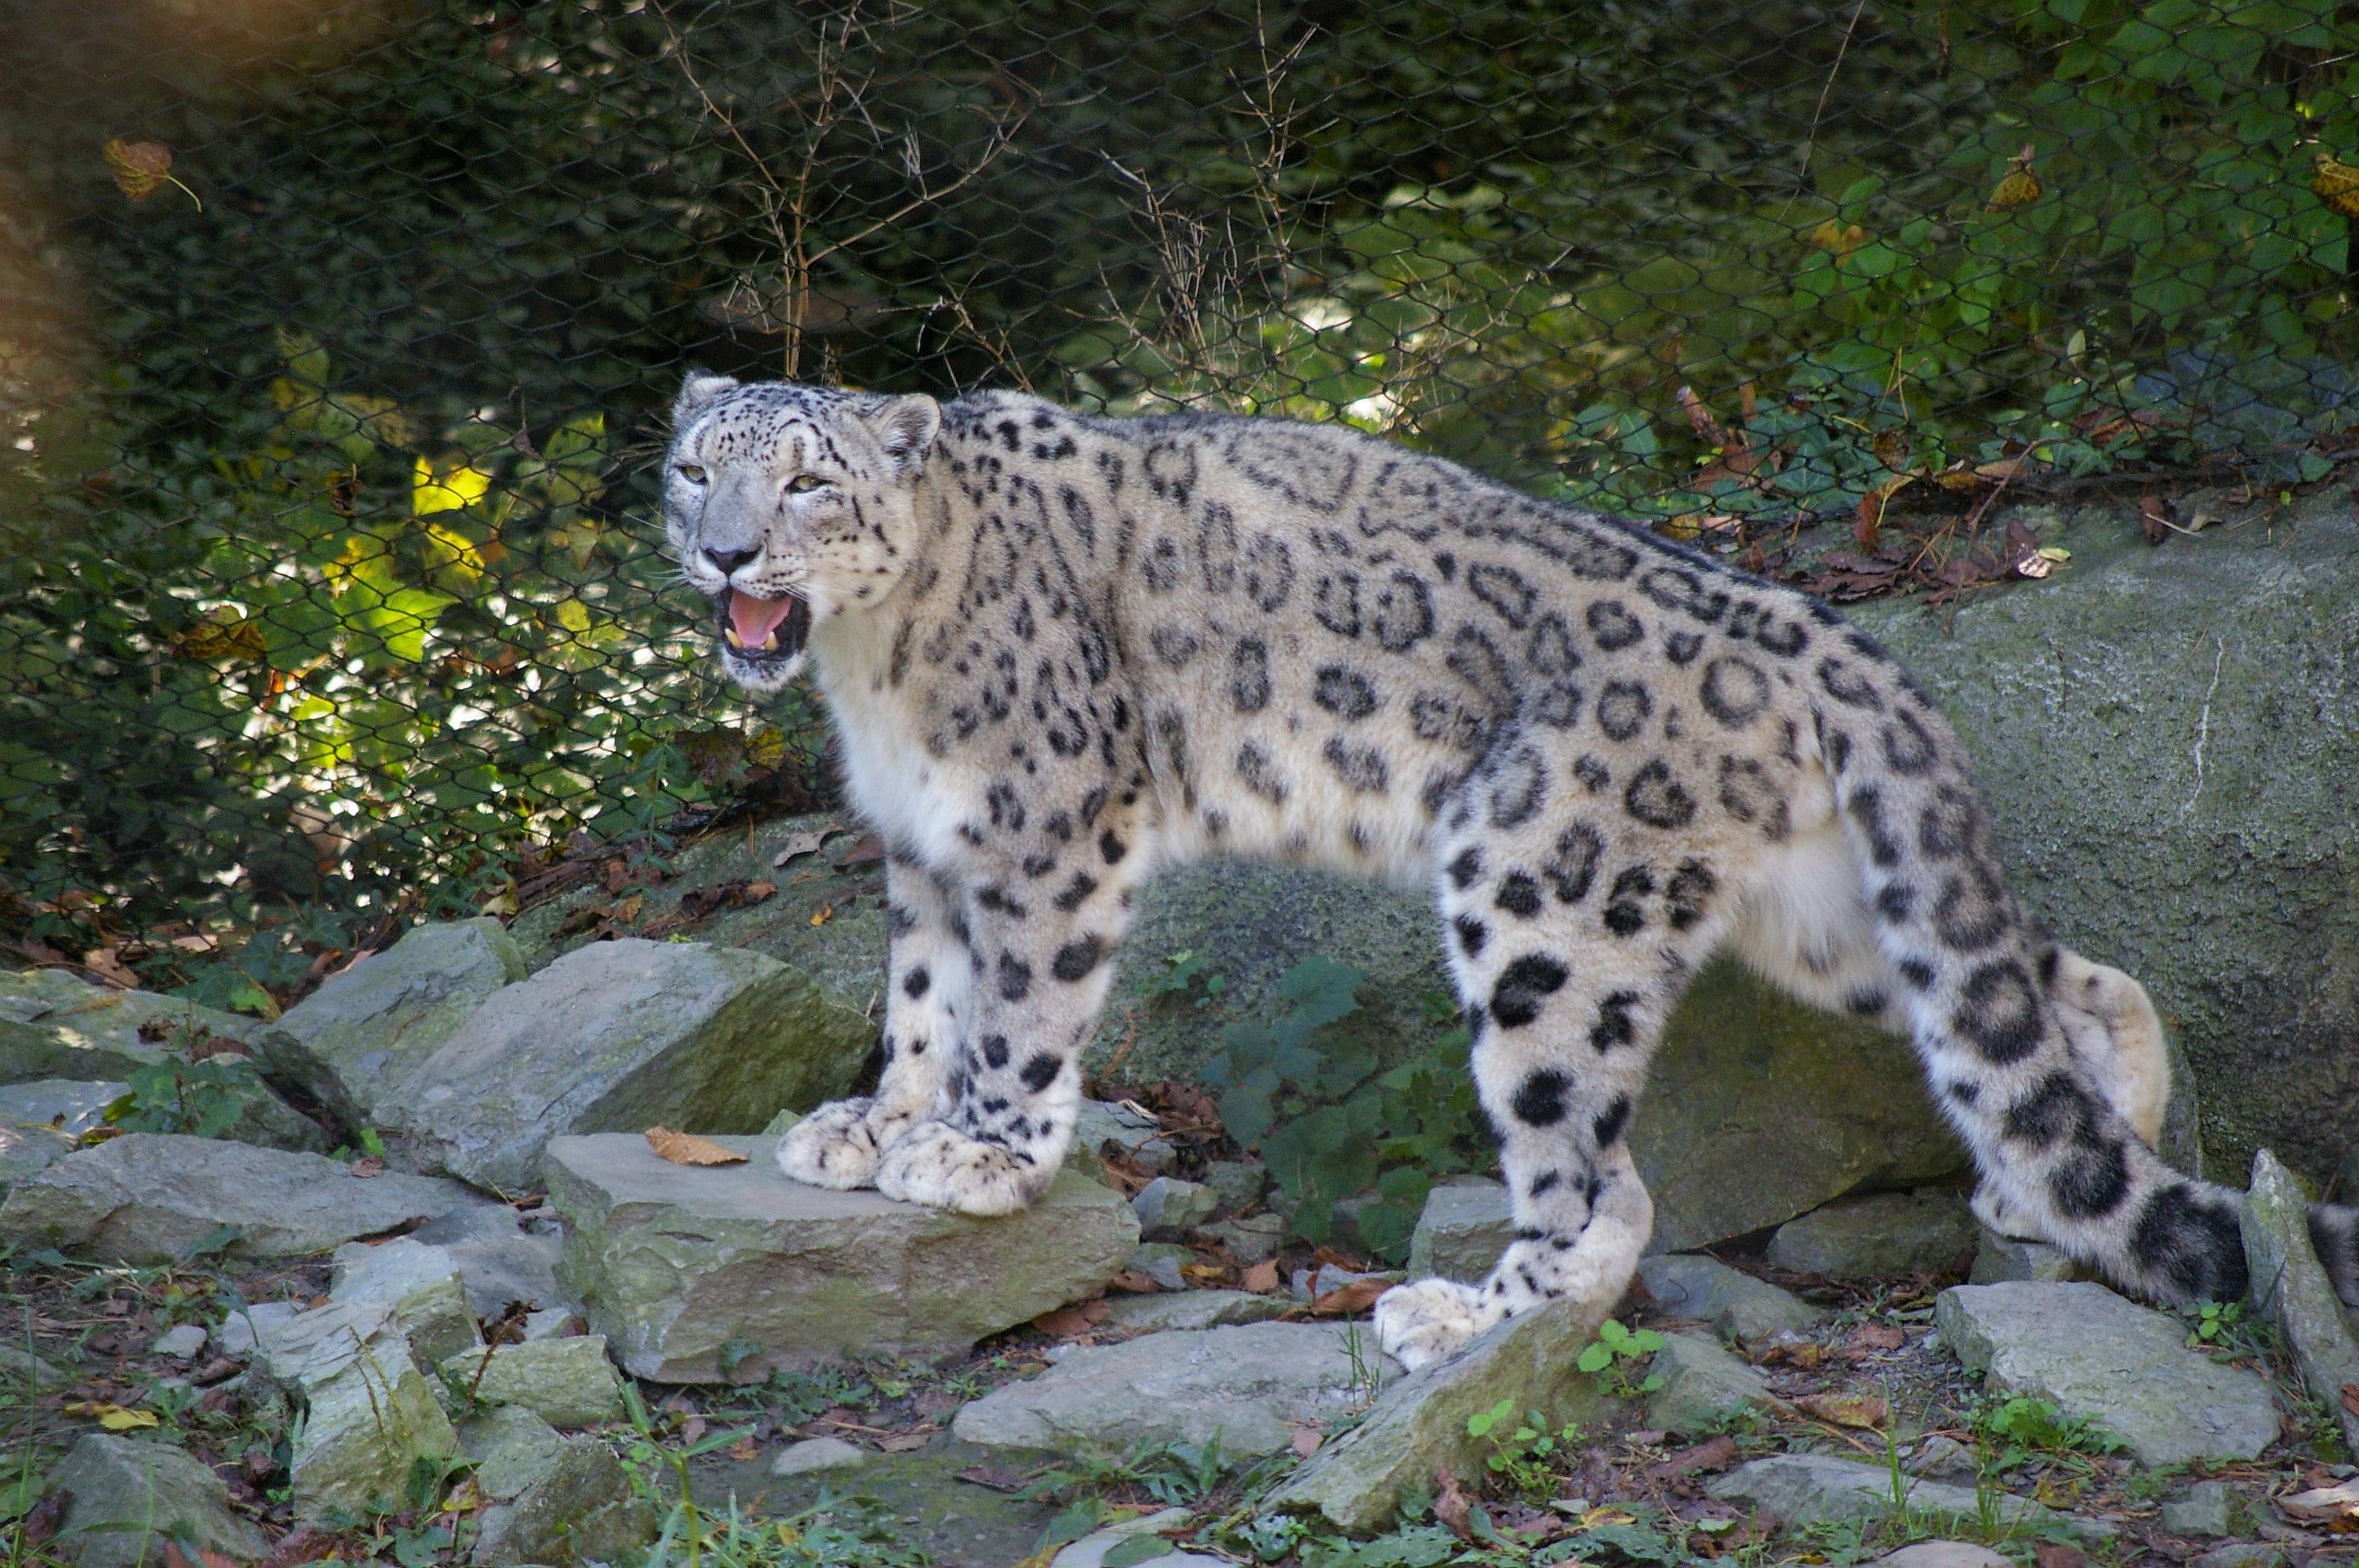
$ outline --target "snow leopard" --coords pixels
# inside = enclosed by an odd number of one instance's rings
[[[1628,1138],[1664,1019],[1705,957],[1724,948],[1805,1002],[1880,1022],[1912,1044],[1932,1096],[1973,1157],[1986,1221],[2054,1245],[2130,1291],[2164,1303],[2238,1298],[2247,1287],[2236,1193],[2174,1171],[2153,1150],[2169,1082],[2158,1020],[2138,982],[2046,940],[2009,892],[1961,744],[1923,688],[1832,608],[1636,525],[1527,492],[1350,427],[1202,413],[1097,417],[1011,391],[948,400],[690,374],[678,397],[661,481],[668,542],[687,585],[712,603],[722,670],[748,693],[773,694],[808,669],[833,722],[847,796],[887,848],[888,949],[882,1074],[873,1094],[823,1105],[784,1136],[777,1159],[789,1178],[988,1217],[1029,1205],[1060,1171],[1081,1101],[1081,1066],[1141,883],[1156,868],[1211,855],[1274,859],[1407,881],[1437,900],[1480,1104],[1497,1140],[1515,1237],[1484,1281],[1411,1281],[1375,1304],[1383,1348],[1415,1368],[1512,1315],[1565,1297],[1610,1309],[1634,1275],[1653,1217]],[[2359,1300],[2355,1211],[2319,1208],[2310,1228],[2344,1298]]]

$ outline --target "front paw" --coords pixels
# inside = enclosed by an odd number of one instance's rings
[[[1443,1279],[1430,1279],[1391,1289],[1377,1300],[1373,1316],[1380,1347],[1411,1371],[1456,1353],[1475,1336],[1505,1317],[1504,1308],[1489,1302],[1480,1288]]]
[[[873,1099],[861,1097],[825,1104],[793,1126],[781,1140],[777,1152],[779,1167],[790,1179],[833,1190],[848,1190],[873,1185],[883,1149],[910,1124],[908,1118],[880,1118]]]
[[[919,1123],[891,1145],[875,1169],[875,1187],[884,1196],[975,1216],[1002,1216],[1024,1209],[1043,1191],[1056,1172],[999,1146],[981,1141],[937,1120]]]

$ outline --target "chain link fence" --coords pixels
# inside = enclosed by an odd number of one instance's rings
[[[734,799],[805,806],[825,794],[822,723],[807,699],[748,708],[703,672],[700,605],[668,586],[649,480],[668,397],[687,365],[936,393],[1008,384],[1115,414],[1186,406],[1353,422],[1843,594],[1922,583],[1954,596],[2010,569],[1979,523],[2004,488],[2200,463],[2273,486],[2323,479],[2352,421],[2359,16],[2322,0],[1768,0],[1254,5],[1253,0],[0,0],[0,921],[17,940],[141,957],[155,981],[216,922],[380,919],[388,907],[471,909],[555,846],[695,820]]]

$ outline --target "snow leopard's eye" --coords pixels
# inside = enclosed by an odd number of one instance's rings
[[[827,487],[827,481],[813,474],[804,473],[797,476],[787,483],[785,488],[789,494],[804,494]]]
[[[706,481],[707,471],[702,466],[684,463],[677,466],[676,471],[691,485],[701,485]]]

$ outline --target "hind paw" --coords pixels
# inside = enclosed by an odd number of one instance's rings
[[[1411,1371],[1456,1353],[1475,1336],[1505,1318],[1505,1308],[1486,1298],[1479,1288],[1443,1279],[1430,1279],[1394,1288],[1377,1300],[1373,1316],[1380,1347]]]

